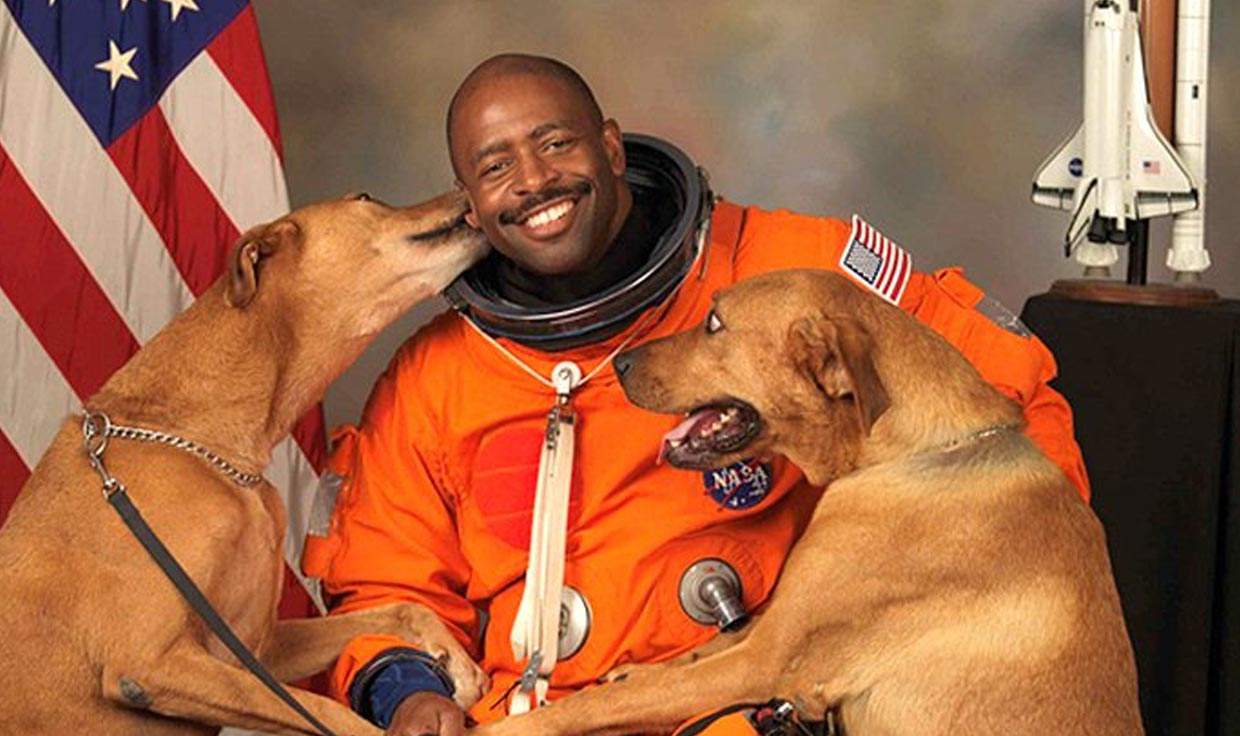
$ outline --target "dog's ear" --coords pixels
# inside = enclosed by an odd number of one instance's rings
[[[255,227],[241,237],[230,259],[229,268],[229,276],[225,295],[227,303],[234,308],[243,308],[249,304],[257,293],[259,272],[262,262],[276,252],[298,233],[297,225],[290,220],[281,220],[274,223]]]
[[[789,341],[795,366],[829,399],[853,398],[863,434],[868,435],[872,426],[890,405],[890,398],[876,370],[873,359],[873,341],[869,333],[856,321],[847,319],[831,319],[825,317],[801,318],[790,327]]]

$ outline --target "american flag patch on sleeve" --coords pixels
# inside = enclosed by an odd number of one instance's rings
[[[853,214],[851,234],[839,261],[841,270],[887,301],[898,306],[912,272],[912,260],[908,252],[884,236],[858,216]]]

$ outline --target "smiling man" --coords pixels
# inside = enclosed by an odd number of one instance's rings
[[[567,75],[548,76],[513,59],[480,68],[458,91],[450,107],[448,126],[450,154],[458,179],[469,192],[473,206],[468,222],[483,230],[498,251],[533,280],[552,282],[569,298],[592,295],[592,283],[581,283],[580,275],[596,274],[605,257],[634,259],[611,247],[632,210],[632,194],[623,179],[625,161],[620,131],[615,121],[604,121],[590,91]]]
[[[398,600],[424,603],[468,647],[492,679],[486,694],[454,692],[449,666],[396,637],[366,636],[351,642],[332,673],[335,694],[394,735],[460,734],[465,724],[461,703],[483,722],[589,685],[619,665],[667,660],[738,626],[767,599],[820,494],[787,459],[759,457],[700,473],[658,463],[663,447],[682,446],[688,431],[674,420],[628,405],[609,362],[620,349],[686,329],[712,329],[711,296],[716,289],[757,273],[799,267],[834,269],[925,322],[959,348],[984,377],[1023,408],[1029,435],[1088,498],[1088,486],[1065,401],[1046,385],[1056,371],[1046,347],[955,269],[920,274],[906,252],[856,215],[847,221],[741,207],[713,197],[700,171],[677,147],[651,137],[622,135],[575,72],[559,61],[517,54],[490,58],[465,78],[449,108],[447,129],[452,166],[472,205],[467,222],[485,233],[495,250],[451,290],[456,309],[429,323],[401,349],[375,388],[360,426],[340,432],[332,467],[344,479],[328,536],[309,538],[303,567],[322,580],[334,611],[348,611]],[[542,600],[525,594],[526,575],[539,575],[562,604],[554,656],[520,680],[528,661],[524,610]],[[564,493],[566,532],[559,554],[542,526],[530,544],[538,476],[572,478]],[[527,567],[531,557],[563,562],[562,580]],[[708,602],[700,596],[707,580],[718,582]]]

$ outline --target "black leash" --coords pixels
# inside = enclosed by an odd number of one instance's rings
[[[107,445],[108,431],[112,426],[104,414],[87,412],[83,425],[86,450],[92,465],[103,479],[103,495],[151,557],[198,615],[219,639],[264,685],[308,722],[323,736],[337,735],[313,716],[259,661],[215,610],[188,574],[149,526],[131,501],[123,484],[108,473],[102,461],[102,454]]]

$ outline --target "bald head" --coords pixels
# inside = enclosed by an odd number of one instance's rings
[[[621,131],[615,120],[604,120],[592,93],[577,73],[563,63],[542,57],[508,54],[491,58],[472,71],[459,88],[450,105],[447,122],[448,140],[453,170],[471,205],[465,221],[485,234],[495,250],[529,272],[549,277],[579,275],[592,269],[614,241],[631,208],[632,197],[625,179],[625,153]]]
[[[593,122],[600,127],[603,123],[603,115],[591,90],[582,77],[568,65],[549,57],[510,53],[494,56],[481,63],[470,72],[457,89],[448,107],[446,125],[448,147],[451,155],[459,110],[466,105],[476,93],[494,83],[509,77],[520,76],[529,76],[553,81],[563,88],[565,92],[575,98],[575,102],[584,106]],[[458,164],[453,154],[453,166],[459,176]]]

